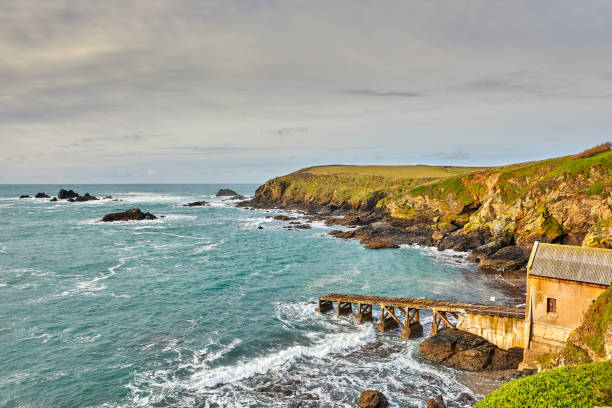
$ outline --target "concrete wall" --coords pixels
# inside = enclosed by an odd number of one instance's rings
[[[468,313],[460,315],[456,327],[461,330],[469,332],[480,336],[501,348],[506,349],[514,347],[524,347],[524,319],[492,316]]]

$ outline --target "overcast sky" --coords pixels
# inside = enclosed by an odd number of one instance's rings
[[[612,1],[358,1],[238,1],[166,0],[118,1],[0,0],[0,183],[259,182],[309,165],[334,163],[490,165],[524,161],[576,152],[612,138]]]

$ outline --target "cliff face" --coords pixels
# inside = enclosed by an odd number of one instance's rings
[[[384,210],[391,218],[404,220],[410,225],[417,223],[432,230],[432,243],[444,247],[453,247],[444,243],[461,234],[466,236],[476,231],[487,234],[489,248],[480,248],[488,255],[503,247],[516,246],[527,251],[535,241],[606,247],[612,247],[612,150],[587,157],[570,156],[541,161],[480,170],[440,179],[391,178],[368,174],[328,173],[311,174],[307,169],[268,181],[257,190],[255,202],[261,205],[298,205],[323,206],[357,211]]]

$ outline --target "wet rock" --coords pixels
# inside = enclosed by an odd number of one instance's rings
[[[207,202],[205,201],[198,201],[194,202],[188,203],[182,206],[190,207],[203,206],[207,206],[211,205]]]
[[[292,228],[299,229],[311,229],[311,226],[307,224],[297,224],[299,225],[294,225],[294,227]]]
[[[261,229],[265,229],[261,226],[258,226],[258,229],[263,230]]]
[[[273,217],[274,220],[287,221],[291,220],[295,220],[298,218],[292,217],[291,217],[283,215],[278,215]]]
[[[90,193],[86,193],[86,194],[82,196],[78,196],[75,198],[70,199],[67,201],[74,202],[82,202],[98,200],[98,198],[89,194]]]
[[[446,408],[446,406],[442,395],[436,395],[436,396],[428,400],[427,401],[427,408]]]
[[[114,198],[110,195],[106,195],[105,197],[104,195],[104,199],[112,199]]]
[[[484,244],[490,238],[490,234],[484,231],[472,231],[466,234],[461,230],[457,230],[445,236],[437,246],[440,249],[452,249],[456,251],[464,252],[478,247]]]
[[[530,254],[528,250],[518,246],[508,246],[480,259],[479,266],[483,269],[493,270],[502,272],[505,271],[509,271],[521,269],[528,262]]]
[[[230,189],[219,189],[216,195],[217,197],[226,196],[238,196],[239,194],[234,191]]]
[[[370,249],[386,249],[399,248],[399,246],[389,241],[383,239],[373,238],[374,239],[363,240],[359,242],[363,243],[361,244],[366,243],[365,247],[363,248]]]
[[[35,198],[49,198],[51,197],[43,192],[40,192],[35,195]]]
[[[366,390],[361,393],[358,399],[358,406],[362,408],[384,408],[388,405],[387,401],[385,397],[381,392],[374,390]]]
[[[123,212],[111,213],[104,216],[100,221],[103,222],[127,221],[138,220],[154,220],[158,218],[152,214],[148,212],[143,212],[138,208],[133,208]]]
[[[422,342],[419,347],[419,356],[434,362],[453,368],[462,369],[468,371],[478,371],[497,370],[516,369],[522,360],[523,349],[515,348],[508,350],[503,350],[479,336],[452,328],[444,328],[435,335]]]
[[[54,197],[50,200],[48,201],[52,202],[57,202],[58,201],[57,197]]]
[[[57,198],[60,199],[73,199],[79,197],[79,194],[71,190],[60,189],[57,195]]]
[[[467,393],[461,393],[457,399],[455,401],[463,406],[463,405],[467,405],[472,406],[476,401],[476,399],[471,395]]]
[[[27,198],[32,198],[28,195],[22,195],[18,198],[22,199]]]

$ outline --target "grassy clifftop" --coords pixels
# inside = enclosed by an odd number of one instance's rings
[[[256,191],[256,201],[273,205],[308,204],[339,207],[359,211],[378,209],[387,211],[391,217],[400,218],[428,217],[432,223],[451,223],[468,231],[487,229],[495,236],[501,230],[520,246],[529,247],[534,240],[581,244],[591,227],[598,229],[589,236],[591,246],[607,246],[612,241],[605,236],[611,229],[602,227],[603,220],[612,215],[612,152],[607,144],[581,154],[493,168],[428,166],[320,166],[308,168],[268,181]]]

